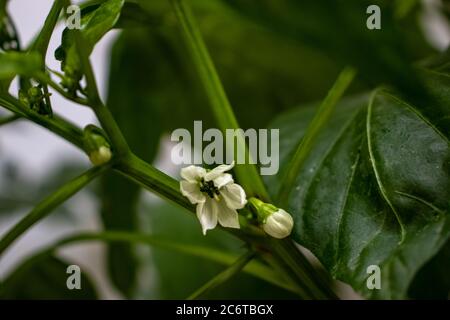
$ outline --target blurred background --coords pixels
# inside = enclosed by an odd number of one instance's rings
[[[207,1],[193,0],[194,9],[207,43],[242,127],[263,128],[278,114],[290,108],[322,100],[345,62],[345,57],[352,60],[351,51],[369,50],[371,43],[352,41],[341,37],[339,20],[333,19],[333,8],[322,5],[321,17],[312,17],[324,25],[317,25],[306,16],[292,17],[293,21],[306,21],[318,37],[305,36],[305,41],[295,41],[287,34],[281,37],[277,29],[261,24],[246,13],[246,1]],[[214,126],[207,110],[207,103],[179,37],[177,26],[166,5],[143,2],[142,20],[151,19],[152,28],[131,27],[125,31],[113,30],[97,44],[91,58],[102,96],[111,109],[137,153],[171,176],[176,177],[179,169],[171,163],[169,133],[179,127],[192,128],[193,120],[202,119],[209,126]],[[83,230],[141,230],[169,238],[176,233],[178,239],[201,244],[206,243],[234,253],[241,249],[238,241],[219,231],[213,233],[205,240],[201,235],[198,223],[179,209],[166,204],[115,175],[110,175],[80,192],[18,240],[0,261],[0,277],[4,277],[28,255],[64,236]],[[200,259],[140,246],[116,245],[109,247],[98,242],[61,248],[58,257],[72,264],[77,264],[88,277],[94,280],[98,297],[105,299],[136,298],[183,298],[219,271],[222,267]],[[43,129],[25,120],[0,127],[0,237],[41,199],[90,166],[87,157],[74,147]],[[398,29],[412,62],[447,49],[450,42],[450,31],[448,22],[449,2],[436,0],[410,1],[394,1]],[[10,0],[7,9],[16,25],[22,46],[26,47],[40,30],[53,2],[49,0]],[[243,274],[214,295],[219,298],[291,298],[290,294]],[[54,93],[52,97],[53,110],[81,126],[97,122],[92,112],[87,108],[71,103]],[[46,63],[50,69],[59,70],[60,66],[52,54],[60,44],[64,24],[59,24],[52,36]],[[373,70],[369,68],[351,89],[351,93],[367,90],[384,80],[381,75],[366,76]],[[373,56],[367,55],[362,59],[376,68],[378,62],[375,51]],[[345,298],[358,298],[348,287],[340,286]],[[42,294],[25,288],[22,294],[30,296]],[[328,53],[334,48],[347,46],[347,51]],[[366,15],[361,15],[361,31],[365,28]],[[390,36],[376,38],[389,45]],[[17,93],[17,84],[10,90]],[[325,38],[334,40],[324,43]],[[42,268],[35,273],[46,271]]]

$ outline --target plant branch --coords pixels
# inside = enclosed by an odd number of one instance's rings
[[[88,99],[92,108],[94,111],[101,125],[107,134],[113,146],[116,157],[120,158],[127,155],[130,151],[127,142],[114,118],[107,107],[103,103],[100,97],[95,78],[89,58],[89,53],[82,35],[77,29],[74,34],[76,44],[79,54],[84,75],[85,75],[86,79]]]
[[[32,226],[37,222],[41,220],[49,214],[54,209],[73,195],[95,178],[107,170],[110,166],[101,166],[93,168],[66,184],[41,202],[28,214],[8,232],[6,234],[0,241],[0,257],[8,247],[18,238]]]
[[[179,184],[179,181],[176,180],[155,168],[143,160],[134,155],[132,155],[117,164],[116,168],[121,174],[137,183],[143,187],[187,209],[192,212],[195,212],[195,206],[190,203],[187,198],[181,195]]]
[[[72,123],[65,119],[56,115],[50,117],[41,115],[27,107],[14,97],[8,94],[0,96],[0,105],[19,116],[27,119],[53,132],[76,146],[82,150],[84,150],[83,135],[82,130]]]
[[[201,296],[217,287],[226,282],[232,278],[240,272],[255,256],[255,252],[249,251],[244,254],[231,265],[229,267],[206,283],[187,298],[187,300],[192,300],[197,299]]]
[[[8,124],[17,120],[21,118],[20,116],[15,114],[16,115],[13,115],[6,117],[0,119],[0,126],[2,126]]]
[[[55,0],[46,19],[43,27],[40,32],[38,36],[32,45],[29,51],[36,51],[40,53],[45,63],[46,55],[51,36],[58,20],[61,11],[63,7],[63,0]]]
[[[182,0],[171,0],[176,15],[180,23],[185,41],[193,57],[193,61],[207,94],[216,120],[224,134],[227,129],[238,129],[240,128],[214,65],[189,6]],[[234,170],[239,181],[245,189],[248,196],[257,196],[262,199],[268,201],[269,196],[255,165],[254,166],[249,160],[247,164],[237,164]],[[246,159],[251,157],[246,146],[245,139],[240,131],[236,138],[237,145],[236,153],[240,153],[244,154]],[[229,148],[233,146],[233,141],[227,141]]]
[[[89,106],[89,101],[86,100],[78,97],[74,97],[69,94],[60,86],[52,80],[50,76],[43,72],[39,73],[37,73],[34,77],[41,82],[46,84],[52,88],[57,92],[63,96],[63,97],[76,103],[85,106]]]
[[[341,98],[348,87],[356,75],[355,69],[349,68],[345,68],[340,74],[335,83],[322,103],[319,107],[315,116],[309,125],[305,134],[298,146],[293,157],[290,162],[287,170],[284,175],[281,186],[278,193],[277,202],[280,207],[287,207],[289,198],[299,173],[312,148],[314,143],[322,128],[328,121],[337,103]]]
[[[297,247],[291,239],[287,238],[282,240],[272,239],[269,244],[270,251],[274,253],[274,259],[275,263],[279,264],[280,268],[284,269],[286,274],[287,274],[309,295],[309,299],[338,299],[337,295],[331,289],[326,281],[321,277],[303,254]]]

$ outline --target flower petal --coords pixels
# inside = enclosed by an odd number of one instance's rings
[[[190,182],[197,182],[201,180],[205,175],[206,174],[206,170],[204,168],[192,165],[181,169],[180,173],[182,178]]]
[[[203,234],[206,235],[207,230],[213,229],[217,226],[218,212],[218,206],[215,200],[211,199],[206,199],[206,201],[198,204],[196,210],[197,214],[197,218],[198,218],[202,227]]]
[[[197,182],[181,181],[180,184],[180,189],[183,196],[187,197],[192,204],[195,204],[203,202],[207,199],[206,198],[205,196],[200,190],[199,184]]]
[[[225,172],[232,169],[234,166],[234,161],[229,165],[220,165],[208,172],[206,174],[204,177],[205,181],[210,181],[214,180]]]
[[[225,186],[234,182],[232,175],[227,173],[225,173],[221,175],[213,180],[215,187],[217,187],[219,189]]]
[[[218,220],[221,225],[225,227],[231,228],[235,228],[239,229],[240,228],[238,215],[237,211],[228,207],[227,204],[222,201],[221,201],[217,203],[219,208],[218,216]]]
[[[246,205],[247,201],[245,192],[241,186],[237,184],[233,183],[227,185],[220,189],[220,193],[221,195],[224,199],[228,207],[232,209],[241,209]]]

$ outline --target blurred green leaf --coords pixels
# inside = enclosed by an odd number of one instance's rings
[[[377,85],[381,83],[392,84],[405,93],[419,99],[426,95],[419,79],[413,71],[411,63],[416,57],[412,55],[413,49],[406,44],[411,45],[409,29],[413,28],[418,31],[418,20],[404,26],[395,19],[395,7],[391,1],[381,0],[374,1],[364,0],[345,0],[333,1],[321,0],[309,1],[287,0],[231,0],[225,2],[248,17],[283,36],[290,37],[296,41],[310,45],[342,63],[342,67],[350,64],[356,67],[362,76],[371,83]],[[365,12],[369,5],[378,5],[381,10],[381,30],[369,30],[366,26],[366,19],[370,16]],[[419,40],[423,47],[430,47],[422,41],[421,33],[417,32],[414,35],[415,42]]]
[[[201,31],[239,122],[243,128],[265,127],[275,114],[306,101],[316,100],[325,94],[339,72],[334,61],[302,44],[291,41],[244,19],[219,1],[214,0],[208,1],[190,1]],[[152,61],[157,61],[160,66],[159,79],[155,74],[154,81],[160,79],[158,86],[168,91],[167,96],[172,97],[172,103],[162,107],[162,116],[170,131],[180,127],[191,129],[193,125],[193,120],[203,120],[203,127],[218,127],[212,120],[209,108],[186,48],[183,44],[178,26],[174,22],[174,16],[169,2],[155,2],[141,1],[141,6],[151,14],[160,17],[161,25],[151,30],[160,40],[147,49]],[[161,56],[149,53],[164,49]],[[171,116],[174,112],[179,116],[175,119]]]
[[[86,168],[82,165],[75,162],[69,161],[67,162],[62,162],[59,166],[55,168],[39,183],[34,180],[22,175],[15,163],[7,162],[0,167],[0,176],[2,183],[0,190],[0,215],[12,215],[21,210],[30,209],[37,203],[49,194],[67,181],[67,177],[71,177],[76,176],[83,172]],[[69,200],[56,209],[58,211],[58,215],[50,218],[64,217],[64,219],[70,218],[78,214],[71,208]],[[92,192],[93,188],[90,185],[84,188],[82,192]]]
[[[87,275],[81,269],[81,289],[77,289],[69,290],[66,283],[67,279],[71,274],[66,273],[69,264],[60,259],[46,253],[36,255],[26,260],[22,263],[0,283],[0,299],[71,299],[97,299],[96,291]]]
[[[28,53],[10,52],[5,53],[0,53],[0,91],[6,91],[9,87],[9,85],[13,78],[18,75],[29,76],[33,76],[37,72],[41,70],[42,66],[42,62],[39,53]]]
[[[450,237],[450,130],[450,97],[448,93],[448,75],[432,72],[425,74],[425,82],[433,87],[434,104],[413,105],[384,90],[377,90],[369,99],[365,96],[343,101],[337,108],[327,128],[322,132],[297,178],[296,187],[291,191],[288,209],[295,217],[294,239],[311,250],[334,277],[350,284],[368,298],[398,299],[406,298],[409,286],[418,270],[440,250]],[[280,128],[280,162],[285,166],[295,146],[302,137],[306,126],[313,113],[313,108],[299,110],[283,115],[271,125],[275,128]],[[367,274],[366,270],[369,265],[379,265],[381,269],[381,290],[369,290],[366,285]],[[277,177],[268,177],[266,181],[272,192],[276,192],[279,182]],[[449,260],[445,268],[450,269]]]

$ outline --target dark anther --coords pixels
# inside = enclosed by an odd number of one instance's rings
[[[220,195],[218,188],[214,186],[214,185],[213,181],[206,181],[202,180],[200,186],[200,191],[207,194],[210,198],[214,198],[215,195]]]

